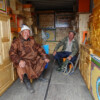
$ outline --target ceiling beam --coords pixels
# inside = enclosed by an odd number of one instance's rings
[[[42,1],[41,2],[43,1],[44,2],[48,1],[46,2],[53,2],[51,1],[60,2],[61,0],[24,0],[27,1],[38,2]],[[62,0],[64,2],[73,2],[73,0]]]

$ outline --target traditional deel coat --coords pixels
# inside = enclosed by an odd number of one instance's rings
[[[20,37],[14,40],[13,40],[9,53],[11,59],[14,64],[14,65],[17,69],[17,72],[21,80],[23,80],[23,75],[26,73],[27,74],[29,79],[33,79],[38,78],[44,69],[46,64],[47,63],[43,60],[49,57],[48,56],[47,53],[46,55],[44,49],[38,44],[35,42],[33,38],[29,38],[28,40],[24,40],[21,35]],[[20,60],[24,60],[26,63],[26,64],[24,68],[20,68],[19,65]]]

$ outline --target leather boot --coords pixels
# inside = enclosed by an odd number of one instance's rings
[[[36,92],[35,91],[32,87],[32,86],[29,79],[28,80],[27,74],[24,74],[23,81],[27,89],[32,93]]]

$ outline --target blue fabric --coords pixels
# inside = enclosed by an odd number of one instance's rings
[[[45,69],[49,68],[48,67],[48,62],[45,66]]]
[[[53,57],[57,60],[59,60],[59,59],[68,57],[71,53],[72,52],[63,51],[65,52],[57,52],[55,56]],[[69,60],[73,63],[76,61],[77,57],[78,56],[75,56],[71,58],[73,59]]]

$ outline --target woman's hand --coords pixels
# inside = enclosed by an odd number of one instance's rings
[[[45,59],[45,62],[48,63],[51,61],[49,59]]]
[[[23,60],[20,60],[19,65],[21,68],[24,68],[26,64],[27,63]]]

